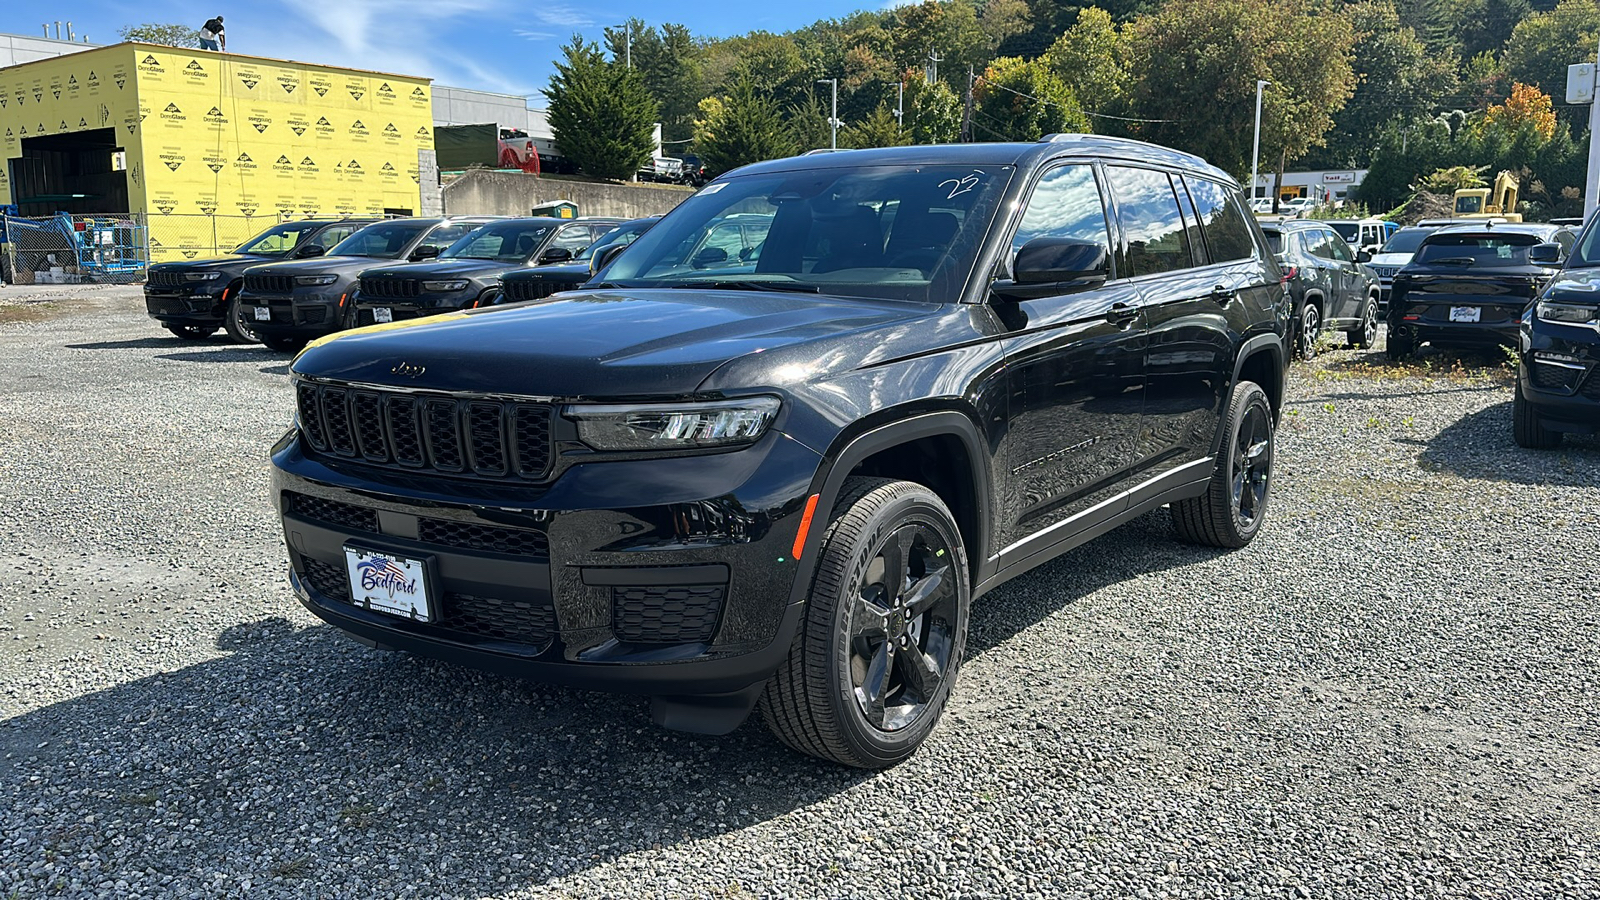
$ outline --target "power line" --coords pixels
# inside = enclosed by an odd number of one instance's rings
[[[994,82],[989,82],[985,86],[994,87],[1043,104],[1053,105],[1071,112],[1076,112],[1093,117],[1143,123],[1178,123],[1180,120],[1127,117],[1090,112],[1080,107],[1068,107],[1056,102],[1042,99]]]

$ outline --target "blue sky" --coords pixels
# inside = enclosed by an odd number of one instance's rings
[[[783,31],[868,6],[858,0],[818,0],[803,4],[752,4],[738,0],[701,0],[666,5],[673,13],[669,20],[658,17],[663,4],[632,0],[308,0],[236,3],[214,0],[197,2],[79,0],[68,5],[55,0],[11,0],[0,5],[0,32],[41,35],[40,24],[70,17],[75,31],[96,43],[114,43],[119,27],[146,22],[177,22],[195,27],[219,12],[225,17],[230,50],[241,53],[431,77],[440,83],[513,94],[535,94],[548,84],[552,59],[574,31],[598,42],[604,27],[634,16],[654,25],[671,20],[690,27],[697,35],[723,36],[757,29]]]

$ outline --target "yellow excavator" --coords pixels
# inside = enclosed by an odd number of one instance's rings
[[[1454,192],[1454,217],[1462,219],[1499,218],[1509,222],[1522,222],[1522,215],[1516,211],[1519,187],[1518,179],[1509,171],[1501,171],[1495,178],[1493,188],[1461,188]]]

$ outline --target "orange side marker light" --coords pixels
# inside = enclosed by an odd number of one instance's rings
[[[813,518],[820,495],[814,494],[808,498],[792,550],[792,556],[798,560],[801,556]]]

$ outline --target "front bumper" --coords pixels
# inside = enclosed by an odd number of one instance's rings
[[[313,338],[340,331],[343,312],[341,308],[341,292],[335,290],[331,294],[325,291],[297,292],[293,295],[262,295],[245,292],[241,297],[241,305],[246,318],[257,332],[265,335]],[[265,306],[269,311],[270,319],[257,319],[255,309]]]
[[[730,694],[760,686],[782,662],[800,615],[796,589],[809,570],[790,556],[803,505],[820,456],[776,432],[744,450],[720,454],[573,464],[544,486],[410,473],[343,460],[333,463],[306,454],[291,435],[274,448],[274,498],[281,512],[296,593],[311,613],[371,644],[402,649],[508,674],[590,688],[664,696]],[[345,560],[346,544],[429,560],[436,621],[425,624],[353,606]]]
[[[1518,377],[1523,397],[1537,412],[1546,427],[1574,433],[1595,433],[1600,430],[1600,333],[1590,329],[1541,323],[1524,332]]]
[[[392,321],[401,321],[453,312],[468,308],[476,301],[479,295],[476,289],[470,288],[464,291],[402,299],[372,298],[357,292],[351,296],[350,302],[354,307],[354,327],[376,324],[374,309],[388,309]]]
[[[226,311],[226,287],[219,287],[215,292],[199,291],[184,287],[160,287],[145,285],[144,296],[149,317],[165,324],[195,326],[218,327],[222,325]]]

